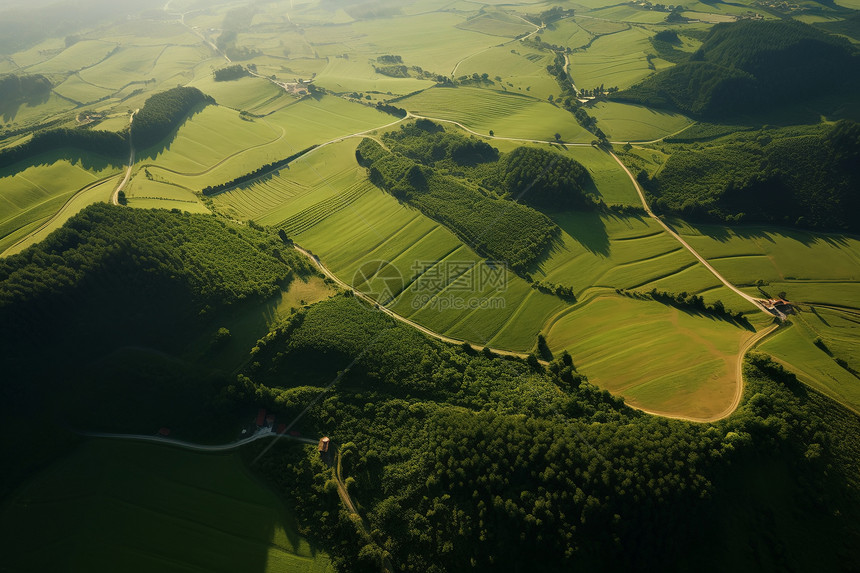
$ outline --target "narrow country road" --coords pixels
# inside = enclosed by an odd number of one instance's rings
[[[702,256],[685,240],[667,224],[653,213],[648,204],[643,191],[635,177],[617,156],[613,151],[608,152],[627,174],[634,186],[642,203],[644,209],[650,218],[658,222],[664,229],[693,255],[700,262],[723,284],[731,290],[746,300],[754,305],[760,310],[769,316],[774,316],[764,308],[759,300],[745,293],[731,283],[724,277]]]
[[[429,329],[396,313],[384,306],[379,304],[371,297],[361,292],[356,290],[350,285],[340,279],[326,267],[322,264],[320,260],[314,255],[297,245],[294,245],[295,250],[307,257],[317,266],[323,274],[344,289],[354,292],[355,296],[363,300],[389,316],[420,331],[429,336],[443,342],[457,345],[461,345],[466,341],[445,336]],[[490,348],[491,351],[496,354],[516,357],[524,359],[530,356],[526,353],[516,352],[512,351]],[[479,346],[469,343],[473,350],[479,351],[483,349],[483,346]],[[548,364],[544,360],[543,364]]]
[[[92,432],[76,432],[80,435],[93,438],[100,438],[119,439],[148,442],[175,446],[189,450],[203,452],[216,452],[233,450],[258,440],[273,438],[283,438],[304,443],[317,445],[318,441],[308,438],[297,437],[284,434],[279,434],[272,432],[257,432],[250,436],[231,443],[219,445],[211,445],[197,444],[155,435],[127,434]]]
[[[114,206],[119,204],[119,192],[122,191],[130,179],[135,160],[135,150],[132,139],[131,127],[135,116],[139,112],[139,108],[131,114],[129,121],[129,143],[130,151],[128,165],[125,175],[111,196],[111,202]]]

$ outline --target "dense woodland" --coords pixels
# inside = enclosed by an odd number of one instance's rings
[[[718,116],[788,102],[806,94],[812,85],[817,93],[855,89],[860,75],[860,54],[848,41],[794,20],[762,21],[745,20],[740,22],[716,24],[709,32],[702,46],[684,62],[649,77],[639,84],[612,96],[616,100],[643,104],[652,107],[671,107],[695,116]]]
[[[370,535],[363,535],[342,508],[330,467],[321,461],[315,449],[284,445],[264,456],[257,466],[293,500],[309,535],[331,551],[340,567],[350,571],[378,571],[383,556],[399,571],[522,571],[539,561],[543,570],[727,570],[780,570],[789,564],[799,570],[831,570],[857,563],[857,502],[860,420],[826,398],[812,392],[764,355],[754,355],[746,369],[748,385],[745,404],[729,419],[708,426],[643,415],[583,380],[566,354],[544,369],[516,360],[462,350],[432,341],[345,296],[305,310],[257,344],[253,363],[225,393],[240,403],[255,397],[279,415],[291,419],[333,380],[339,380],[299,424],[302,431],[331,436],[339,448],[344,477],[353,499],[360,505]],[[743,543],[735,543],[725,538],[730,529]]]
[[[132,135],[134,143],[137,147],[143,148],[155,145],[165,138],[193,111],[203,106],[215,103],[214,99],[194,87],[179,87],[155,94],[147,99],[142,109],[135,115],[132,127]]]
[[[383,135],[383,141],[394,151],[418,162],[453,175],[469,179],[502,197],[547,210],[586,209],[595,207],[594,185],[588,172],[581,164],[571,158],[536,147],[520,147],[504,155],[486,142],[473,136],[468,137],[452,131],[446,131],[439,125],[429,120],[420,119]]]
[[[528,207],[480,190],[432,168],[420,164],[399,153],[386,151],[375,140],[365,139],[359,146],[356,153],[358,163],[367,168],[371,181],[404,202],[419,209],[424,214],[448,227],[466,244],[483,256],[493,260],[504,261],[517,273],[523,274],[543,256],[559,232],[558,227],[543,214]]]
[[[672,154],[655,178],[640,178],[651,198],[651,205],[659,211],[676,213],[695,220],[730,222],[766,222],[818,229],[859,231],[860,226],[856,215],[860,210],[860,124],[844,120],[832,125],[765,129],[736,134],[715,140],[693,149],[681,149]]]
[[[265,407],[284,420],[307,410],[295,428],[307,435],[331,435],[340,456],[342,473],[368,527],[364,534],[339,502],[332,469],[312,447],[282,441],[252,466],[284,494],[298,513],[302,530],[345,571],[378,571],[383,557],[398,571],[521,571],[539,562],[544,570],[762,570],[857,570],[860,475],[860,418],[804,386],[764,355],[753,355],[747,364],[745,402],[731,418],[712,424],[695,424],[642,414],[583,379],[569,355],[557,356],[548,366],[442,344],[368,307],[348,293],[296,312],[255,344],[238,376],[212,369],[213,355],[180,353],[197,331],[216,331],[225,306],[263,299],[305,264],[278,237],[204,216],[96,205],[82,212],[46,241],[0,263],[0,317],[3,321],[3,353],[2,414],[4,455],[17,461],[2,472],[4,490],[73,440],[61,425],[148,433],[161,425],[216,440],[256,408]],[[46,422],[24,435],[12,429],[37,415]],[[250,461],[265,445],[247,451]]]

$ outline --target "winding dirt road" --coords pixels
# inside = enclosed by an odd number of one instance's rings
[[[721,283],[746,300],[754,305],[760,310],[769,316],[773,316],[770,312],[766,310],[759,300],[745,293],[731,283],[724,277],[702,256],[685,240],[667,224],[653,213],[648,204],[643,191],[638,182],[631,172],[617,156],[613,151],[608,152],[627,174],[634,186],[642,203],[642,205],[648,216],[660,224],[666,232],[674,238],[684,247],[718,279]]]
[[[111,196],[111,203],[114,205],[119,205],[119,192],[122,191],[130,179],[135,160],[135,150],[132,139],[131,127],[135,116],[139,111],[137,108],[131,115],[129,121],[129,143],[130,151],[128,164],[125,175]]]
[[[216,452],[233,450],[258,440],[274,438],[278,439],[282,438],[309,444],[317,445],[318,441],[308,438],[297,437],[284,434],[279,434],[272,432],[258,432],[246,438],[226,444],[218,445],[211,445],[197,444],[169,438],[161,436],[134,434],[104,433],[98,432],[76,432],[80,435],[93,438],[100,438],[119,439],[148,442],[174,446],[189,450],[203,452]]]
[[[460,345],[468,342],[463,340],[449,337],[431,330],[409,319],[398,314],[384,306],[380,305],[371,297],[357,290],[352,286],[343,281],[322,264],[318,257],[299,246],[294,244],[295,250],[310,259],[319,270],[342,288],[353,292],[355,296],[361,299],[385,314],[402,323],[410,326],[431,337],[446,343]],[[491,348],[492,352],[496,354],[516,357],[524,359],[530,355],[524,353]],[[468,343],[473,350],[480,351],[485,347]],[[549,364],[543,360],[542,364]]]

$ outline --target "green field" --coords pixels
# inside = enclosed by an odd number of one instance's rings
[[[411,112],[429,117],[460,122],[468,128],[482,134],[487,134],[492,130],[497,137],[520,138],[553,141],[555,133],[559,133],[565,142],[591,142],[593,135],[581,128],[571,114],[544,101],[520,95],[466,87],[454,88],[434,88],[400,101],[399,105]]]
[[[746,285],[745,291],[755,296],[784,296],[796,305],[801,314],[788,318],[793,325],[764,344],[762,349],[771,353],[809,384],[854,409],[860,409],[860,379],[836,363],[836,358],[844,360],[855,370],[860,370],[860,345],[857,326],[860,319],[860,239],[847,235],[817,234],[803,231],[755,226],[739,226],[734,228],[706,225],[694,226],[675,224],[689,242],[711,261],[716,268],[735,284]],[[823,350],[814,344],[816,339],[822,340],[828,350]],[[760,289],[753,285],[758,279],[765,283]]]
[[[276,494],[249,475],[238,454],[202,454],[164,446],[123,441],[88,441],[30,481],[9,500],[0,513],[4,566],[16,571],[74,570],[79,571],[247,571],[301,573],[331,571],[327,555],[313,548],[299,534],[293,517]]]
[[[629,87],[652,73],[648,66],[646,54],[654,51],[648,39],[651,33],[643,29],[634,26],[628,30],[624,30],[597,38],[587,50],[572,54],[571,59],[570,75],[578,89],[592,89],[603,84],[606,88],[616,86],[622,89]],[[579,24],[592,30],[602,30],[603,27],[581,21]],[[612,24],[595,20],[602,24]]]
[[[706,317],[699,317],[656,302],[645,302],[614,296],[599,296],[555,319],[546,336],[549,346],[555,352],[567,349],[575,359],[577,368],[588,376],[590,381],[624,397],[629,404],[665,415],[678,415],[694,418],[711,418],[729,411],[737,388],[736,363],[740,346],[752,334],[728,323]]]
[[[553,62],[553,57],[545,52],[542,52],[520,43],[516,43],[492,48],[475,54],[461,61],[457,68],[456,77],[487,73],[494,82],[491,87],[496,90],[501,90],[530,95],[544,100],[551,94],[558,95],[560,89],[557,82],[546,72],[546,66]],[[502,80],[495,80],[498,76]]]
[[[236,111],[223,107],[210,106],[187,121],[179,130],[176,137],[166,149],[145,151],[140,155],[138,168],[146,168],[158,179],[198,191],[204,187],[229,181],[264,165],[287,157],[310,146],[396,122],[397,118],[380,112],[372,108],[349,102],[329,95],[321,99],[306,98],[279,110],[262,119],[243,120]]]
[[[120,170],[103,163],[85,167],[81,161],[72,162],[64,158],[64,152],[53,152],[39,156],[25,165],[2,170],[0,180],[0,253],[52,217],[74,196],[82,190]]]
[[[609,139],[615,141],[648,141],[662,138],[682,130],[692,124],[691,120],[682,115],[663,111],[652,110],[643,106],[630,105],[611,102],[599,102],[589,109],[589,114],[598,119],[598,125],[606,134]]]

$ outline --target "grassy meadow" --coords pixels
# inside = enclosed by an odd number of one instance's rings
[[[729,323],[704,316],[698,316],[657,302],[637,300],[602,294],[555,318],[546,336],[549,347],[555,352],[566,349],[574,356],[577,368],[588,376],[590,381],[624,397],[628,404],[664,415],[676,415],[693,418],[711,418],[729,411],[737,389],[736,367],[740,346],[753,334]]]
[[[0,251],[5,250],[53,217],[78,194],[94,188],[100,182],[119,172],[119,168],[109,165],[65,159],[63,152],[52,152],[37,157],[23,165],[17,165],[0,171]]]
[[[570,113],[545,101],[522,95],[468,87],[452,88],[434,88],[402,100],[398,104],[413,113],[434,118],[455,121],[480,134],[487,135],[492,130],[497,137],[544,140],[553,141],[555,133],[559,133],[564,142],[590,142],[594,136],[579,126]]]
[[[238,453],[208,454],[185,451],[167,446],[123,441],[95,440],[86,442],[28,482],[0,510],[4,566],[17,571],[70,570],[91,571],[187,571],[192,570],[303,573],[332,571],[327,556],[314,548],[298,533],[294,518],[275,493],[249,475]]]

